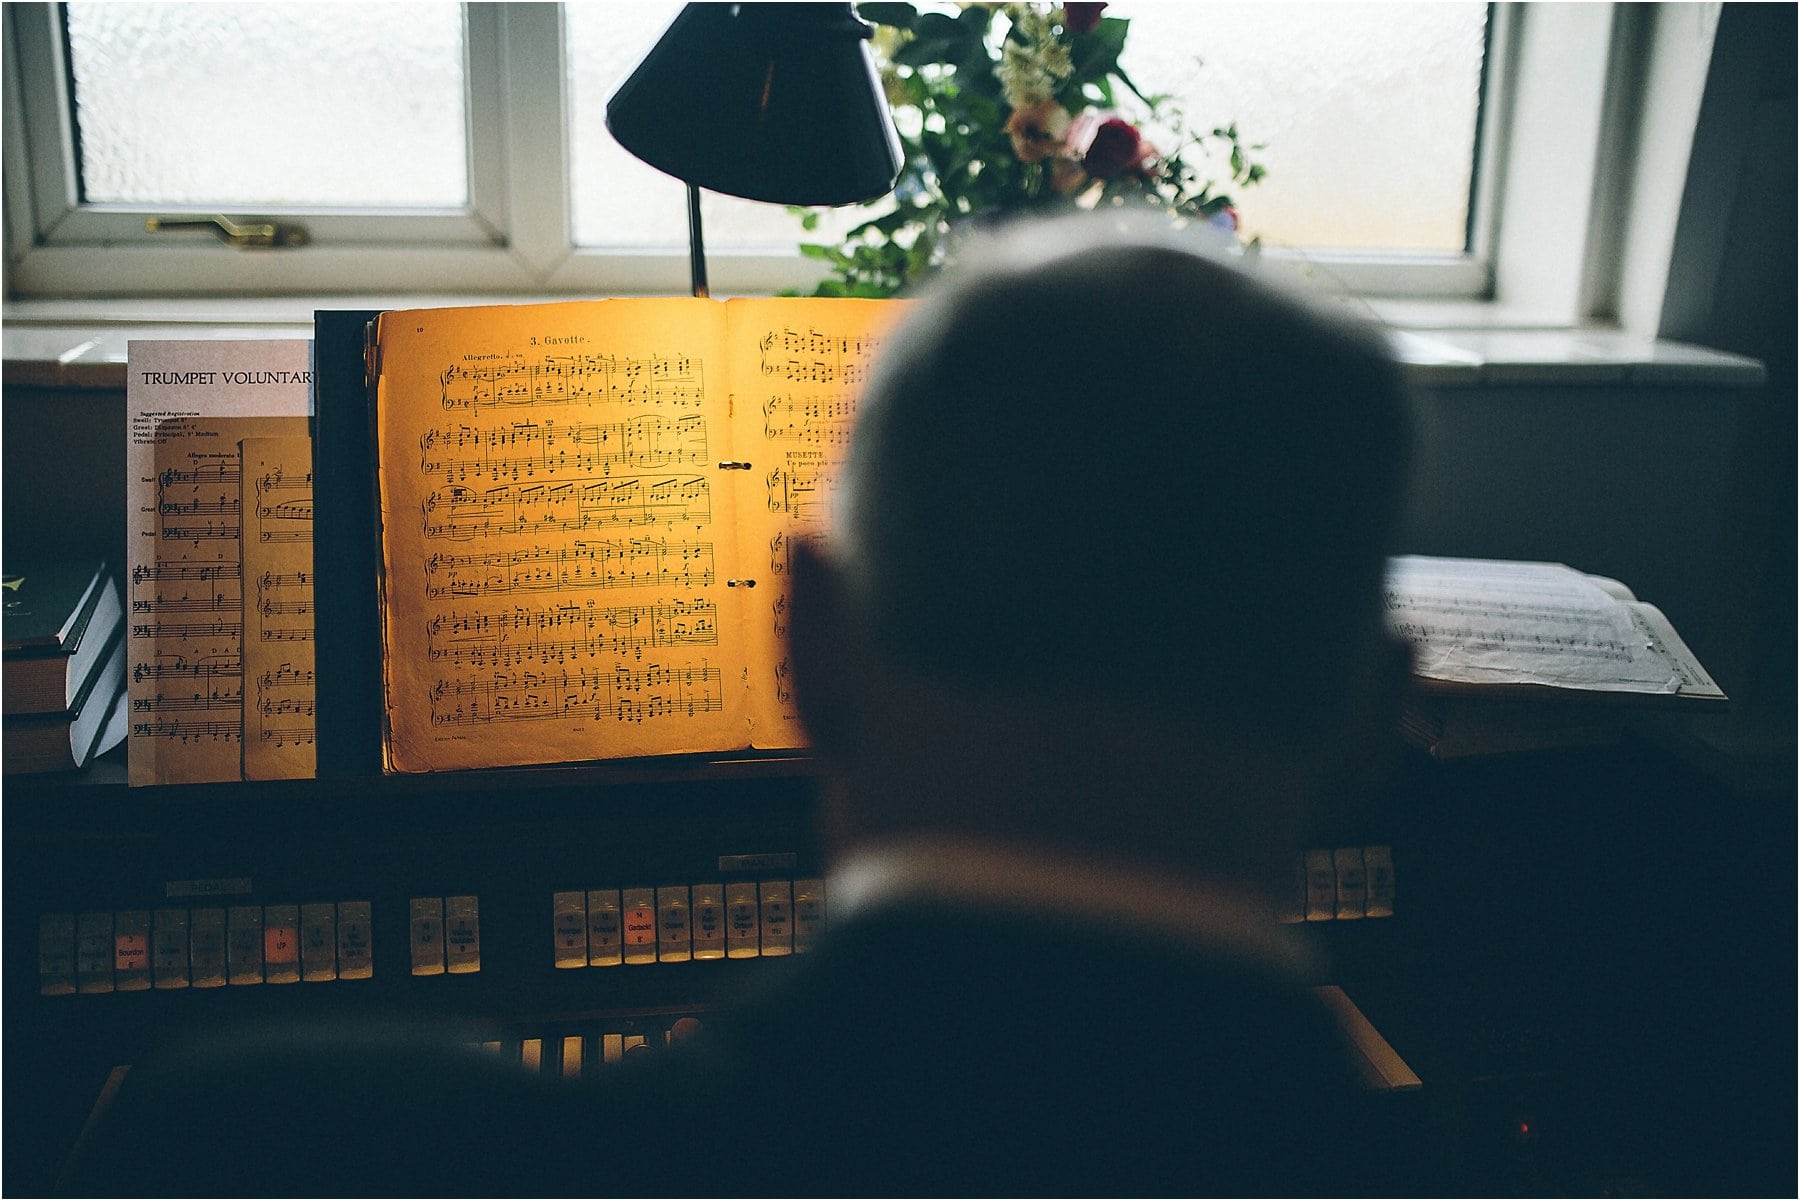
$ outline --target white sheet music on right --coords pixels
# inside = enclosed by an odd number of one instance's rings
[[[1401,556],[1390,559],[1384,599],[1390,628],[1414,647],[1414,675],[1426,683],[1450,686],[1531,685],[1591,691],[1723,698],[1723,694],[1657,608],[1637,600],[1623,583],[1553,563]]]

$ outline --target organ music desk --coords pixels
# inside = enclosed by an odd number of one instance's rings
[[[165,1039],[243,1022],[377,1018],[457,1023],[469,1038],[553,1072],[600,1072],[630,1044],[656,1045],[679,1017],[704,1013],[812,935],[806,893],[821,867],[811,833],[815,769],[803,759],[769,758],[127,790],[117,761],[76,780],[8,780],[5,807],[5,1193],[44,1194],[112,1071]],[[1793,1182],[1793,792],[1729,788],[1643,743],[1449,765],[1407,756],[1384,806],[1329,841],[1392,847],[1393,916],[1303,923],[1331,965],[1322,983],[1342,984],[1424,1082],[1417,1092],[1378,1100],[1409,1107],[1421,1132],[1452,1149],[1483,1193],[1582,1194],[1784,1192]],[[749,901],[756,916],[716,958],[698,958],[702,905]],[[628,910],[652,904],[667,937],[672,900],[687,902],[688,944],[629,947]],[[174,913],[186,920],[186,986],[158,976]],[[1129,1037],[1130,1013],[1094,1014],[1097,1037]],[[618,960],[608,964],[607,906],[618,903]]]

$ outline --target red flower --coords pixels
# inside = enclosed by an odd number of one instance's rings
[[[1141,136],[1136,128],[1124,120],[1115,117],[1104,120],[1094,133],[1082,158],[1082,164],[1091,176],[1107,179],[1139,166],[1144,156]]]
[[[1091,33],[1096,29],[1101,19],[1101,11],[1107,7],[1107,3],[1065,3],[1064,8],[1064,24],[1066,29],[1073,33]]]

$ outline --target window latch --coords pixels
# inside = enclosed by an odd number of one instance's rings
[[[149,217],[144,224],[148,232],[172,232],[203,231],[212,233],[225,243],[236,248],[276,248],[305,245],[311,240],[306,226],[273,222],[238,222],[222,215],[205,217]]]

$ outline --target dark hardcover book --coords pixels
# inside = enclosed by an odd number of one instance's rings
[[[319,777],[348,777],[380,774],[382,713],[381,647],[376,583],[379,573],[373,442],[365,360],[368,324],[379,314],[371,309],[315,312],[314,358],[315,400],[314,465],[317,761]]]
[[[126,656],[123,623],[115,625],[98,669],[89,674],[69,710],[58,714],[8,716],[0,726],[0,762],[6,774],[76,771],[123,741],[127,728],[125,693]]]
[[[99,665],[113,633],[123,626],[123,610],[119,592],[104,564],[88,563],[28,563],[5,573],[3,618],[4,658],[0,663],[0,712],[7,714],[59,714],[74,709],[77,695]]]

